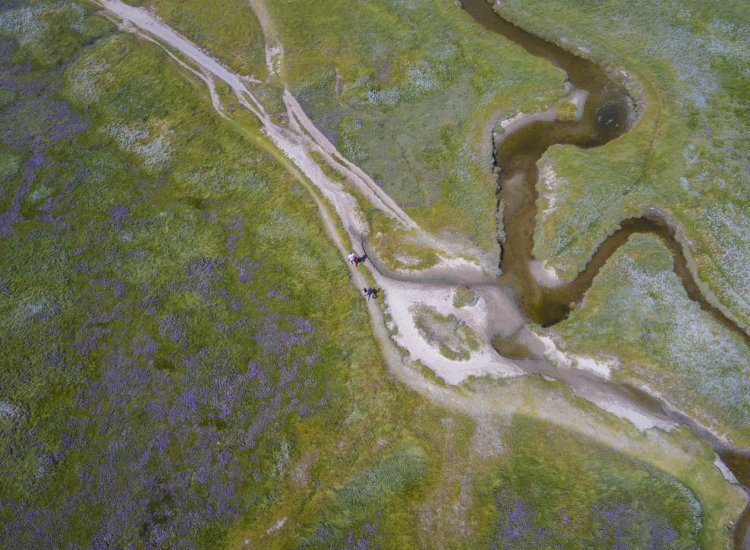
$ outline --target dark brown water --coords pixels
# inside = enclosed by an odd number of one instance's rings
[[[659,237],[673,253],[675,272],[681,279],[688,296],[723,325],[739,335],[750,345],[750,336],[705,299],[688,268],[687,261],[671,227],[656,212],[620,222],[620,229],[605,239],[576,280],[555,289],[542,288],[530,272],[536,216],[536,185],[538,174],[536,163],[552,144],[570,144],[585,148],[600,146],[624,134],[632,122],[634,103],[623,86],[599,66],[519,28],[498,16],[485,0],[463,0],[463,7],[477,22],[521,46],[531,54],[544,58],[567,73],[569,81],[576,88],[589,93],[581,121],[540,121],[521,127],[499,140],[495,148],[495,163],[501,170],[498,182],[498,199],[505,202],[504,220],[506,237],[501,243],[501,285],[511,289],[519,305],[530,319],[544,326],[550,326],[566,318],[573,306],[581,301],[596,275],[613,253],[634,233],[647,233]],[[499,352],[520,359],[519,364],[526,363],[527,371],[553,377],[565,383],[575,391],[577,386],[596,384],[600,390],[624,398],[659,415],[675,420],[709,442],[747,490],[750,485],[750,451],[731,449],[685,415],[665,408],[660,401],[634,388],[595,379],[585,374],[561,372],[540,361],[528,359],[530,352],[515,342],[496,340],[495,345]],[[750,544],[750,505],[735,525],[735,543],[737,548],[748,548]]]
[[[738,480],[746,487],[750,487],[750,452],[746,451],[731,450],[727,450],[720,453],[722,460],[733,473]],[[750,549],[750,508],[749,504],[738,521],[738,526],[734,533],[735,545],[737,549]]]

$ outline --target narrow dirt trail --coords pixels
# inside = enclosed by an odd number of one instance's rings
[[[575,381],[555,375],[579,396],[590,401],[602,409],[627,420],[640,430],[649,430],[649,438],[633,437],[626,425],[615,427],[598,413],[584,410],[573,404],[562,389],[538,395],[518,394],[510,384],[478,390],[468,395],[440,385],[426,378],[413,364],[417,357],[452,383],[458,383],[470,376],[514,377],[529,372],[553,377],[555,372],[544,359],[514,361],[500,356],[491,346],[492,336],[499,333],[522,334],[538,347],[546,344],[525,328],[525,318],[508,292],[490,281],[470,264],[443,265],[432,271],[415,276],[390,272],[376,261],[371,272],[377,283],[384,290],[388,318],[375,302],[367,302],[373,331],[379,342],[389,371],[396,379],[441,405],[455,409],[480,420],[492,415],[506,416],[521,412],[576,430],[619,451],[645,460],[668,472],[687,471],[691,460],[680,442],[664,432],[650,430],[655,427],[668,431],[679,425],[689,425],[700,438],[706,438],[702,428],[680,420],[679,414],[670,414],[668,405],[635,399],[627,392],[601,381],[573,374]],[[228,84],[238,99],[262,124],[263,132],[287,159],[284,163],[310,192],[321,214],[325,229],[343,257],[352,248],[367,247],[362,237],[368,229],[355,200],[341,184],[328,177],[310,153],[314,150],[333,165],[338,164],[350,183],[372,204],[408,228],[419,228],[364,172],[344,158],[317,129],[287,90],[284,95],[289,127],[280,126],[268,114],[249,88],[250,81],[232,72],[143,9],[132,7],[118,0],[95,0],[99,5],[122,21],[125,29],[157,42],[176,60],[207,83],[218,112],[227,119],[213,90],[214,79]],[[445,309],[457,284],[470,284],[481,296],[480,307],[465,314],[465,320],[480,337],[482,348],[467,361],[448,361],[424,349],[423,342],[407,308],[398,305],[418,300]],[[367,285],[365,275],[350,267],[351,278],[357,289]],[[346,243],[338,228],[342,226],[350,242]],[[394,329],[396,334],[397,347],[390,334]],[[704,474],[718,476],[718,470]]]

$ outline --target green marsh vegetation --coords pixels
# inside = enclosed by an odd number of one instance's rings
[[[268,8],[285,49],[285,73],[289,87],[319,129],[351,160],[359,165],[426,229],[448,234],[488,251],[496,249],[494,178],[491,173],[490,129],[495,115],[508,116],[549,106],[562,96],[562,74],[547,63],[528,55],[519,47],[481,29],[450,0],[420,0],[416,2],[355,3],[342,0],[324,3],[295,0],[268,1]]]
[[[204,85],[173,63],[157,46],[114,31],[113,25],[72,3],[39,3],[2,11],[0,25],[25,36],[25,46],[9,36],[2,37],[2,84],[13,92],[1,116],[4,175],[0,283],[3,355],[0,367],[0,456],[4,465],[0,481],[0,537],[4,547],[21,546],[118,544],[221,546],[229,541],[231,528],[261,523],[289,493],[297,500],[307,492],[287,487],[293,467],[305,453],[314,457],[309,492],[354,468],[365,470],[376,438],[384,453],[395,453],[409,432],[403,411],[420,414],[421,400],[389,385],[359,296],[349,283],[343,262],[325,235],[309,195],[269,154],[227,127],[214,113]],[[71,22],[62,35],[69,49],[58,48],[53,16]],[[396,476],[390,486],[394,493],[412,478]],[[402,465],[398,461],[386,470],[394,475]],[[45,51],[67,52],[50,59]]]
[[[585,49],[596,62],[629,71],[644,87],[645,115],[630,132],[604,147],[587,150],[556,146],[546,154],[561,182],[553,194],[557,206],[541,214],[535,240],[535,256],[549,261],[565,278],[573,278],[589,258],[594,248],[623,218],[641,214],[646,208],[657,208],[684,228],[689,250],[697,262],[699,276],[745,326],[750,325],[750,246],[750,213],[746,194],[750,179],[747,142],[750,117],[750,77],[746,71],[749,61],[750,19],[745,3],[734,0],[716,3],[690,1],[634,2],[617,0],[573,2],[566,0],[519,2],[502,2],[502,13],[529,30],[564,45],[574,44]]]
[[[750,363],[750,350],[741,338],[720,325],[697,304],[689,299],[673,269],[672,253],[656,237],[636,234],[613,255],[597,276],[580,309],[574,310],[568,319],[553,329],[563,336],[569,349],[575,353],[615,357],[624,368],[616,371],[615,378],[643,383],[662,394],[677,407],[743,446],[750,445],[750,414],[748,370]]]
[[[701,547],[702,508],[689,489],[655,469],[624,457],[594,442],[529,418],[516,416],[503,438],[504,443],[513,448],[513,452],[486,466],[476,485],[478,517],[483,519],[478,533],[484,531],[481,546],[493,548],[649,548],[684,549]]]

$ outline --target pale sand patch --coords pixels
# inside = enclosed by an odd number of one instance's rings
[[[641,431],[657,428],[667,431],[674,429],[678,424],[662,413],[653,412],[625,395],[617,386],[608,385],[607,381],[610,376],[610,367],[605,363],[589,358],[566,353],[558,348],[551,337],[536,334],[536,338],[544,347],[544,355],[548,360],[557,365],[557,371],[547,369],[541,374],[547,374],[565,383],[578,396],[584,398],[603,410],[628,421]],[[575,370],[592,372],[593,374],[576,373]],[[531,339],[531,335],[524,335]]]
[[[617,367],[616,363],[611,360],[601,359],[568,353],[559,349],[553,339],[547,336],[541,335],[536,335],[544,345],[545,350],[544,355],[554,363],[569,368],[577,368],[591,372],[606,380],[611,380],[611,371]]]
[[[501,120],[499,124],[505,130],[524,118],[527,114],[520,112],[515,115],[511,117]]]
[[[474,308],[455,308],[452,303],[454,287],[389,281],[388,292],[383,296],[387,310],[397,329],[397,333],[393,336],[393,340],[409,354],[410,358],[426,365],[448,384],[458,384],[473,376],[483,376],[504,377],[521,375],[522,371],[511,361],[501,357],[483,336],[486,332],[487,314],[487,305],[482,297]],[[469,359],[465,361],[452,360],[442,355],[436,347],[428,343],[421,335],[410,310],[419,303],[431,307],[443,315],[454,315],[475,332],[480,343],[479,349],[472,352]],[[379,277],[379,283],[385,283],[384,277]]]
[[[633,406],[629,403],[624,401],[610,401],[606,399],[598,399],[587,396],[592,402],[600,408],[618,417],[630,421],[639,431],[645,431],[655,428],[659,428],[665,431],[670,431],[676,427],[676,423],[656,417]]]
[[[539,285],[548,288],[555,288],[563,285],[567,282],[563,278],[558,275],[557,270],[553,267],[548,265],[546,261],[538,260],[531,260],[529,263],[531,274]]]
[[[280,519],[272,526],[266,531],[266,534],[268,534],[279,529],[283,526],[286,521],[287,517],[283,517]]]
[[[591,357],[576,355],[571,355],[574,367],[592,372],[608,380],[611,378],[611,373],[617,366],[613,360],[597,359]]]
[[[543,344],[544,348],[543,356],[555,364],[568,368],[572,368],[572,359],[565,353],[559,349],[553,339],[547,336],[536,334],[539,341]]]
[[[576,120],[582,118],[585,106],[587,100],[589,95],[588,91],[575,88],[571,87],[571,91],[569,95],[569,101],[573,103],[576,107],[576,115],[575,113]]]

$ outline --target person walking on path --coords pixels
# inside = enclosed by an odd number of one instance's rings
[[[358,257],[353,251],[347,258],[347,259],[351,264],[356,265],[358,262]]]
[[[364,287],[363,290],[363,294],[368,300],[369,301],[371,297],[377,298],[377,292],[378,292],[375,288],[369,287]]]
[[[364,254],[363,256],[355,258],[354,263],[355,267],[358,267],[359,264],[364,262],[367,258],[367,254]]]

